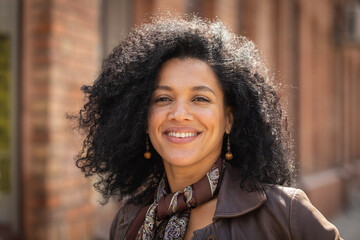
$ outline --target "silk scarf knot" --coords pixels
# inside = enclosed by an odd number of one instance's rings
[[[205,176],[197,182],[187,187],[182,191],[171,193],[170,188],[165,175],[161,180],[159,184],[152,204],[143,208],[139,213],[130,227],[128,231],[125,239],[183,239],[185,235],[188,221],[190,216],[191,209],[204,203],[212,199],[217,193],[220,186],[221,177],[225,166],[222,159],[219,158]]]

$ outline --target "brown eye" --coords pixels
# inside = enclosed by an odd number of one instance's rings
[[[162,102],[168,102],[172,100],[168,97],[159,97],[154,100],[155,103]]]
[[[210,102],[210,100],[208,98],[199,96],[197,98],[196,96],[193,100],[193,101],[198,102]]]

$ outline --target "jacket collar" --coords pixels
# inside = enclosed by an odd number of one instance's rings
[[[240,188],[240,174],[238,170],[232,167],[227,163],[218,196],[217,205],[214,216],[214,219],[223,218],[231,218],[243,215],[249,212],[253,211],[261,206],[267,199],[264,190],[257,190],[249,193],[246,189]]]

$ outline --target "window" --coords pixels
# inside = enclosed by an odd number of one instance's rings
[[[10,43],[9,36],[3,35],[5,34],[0,34],[0,194],[0,198],[3,193],[9,194],[11,186],[10,181],[10,151],[11,153],[10,144],[10,131],[11,127],[10,122]]]
[[[15,233],[19,233],[19,208],[18,187],[19,176],[17,172],[18,165],[16,140],[17,134],[17,102],[16,85],[18,61],[17,60],[17,34],[18,28],[17,24],[18,18],[18,0],[4,0],[0,2],[0,235],[11,236]]]

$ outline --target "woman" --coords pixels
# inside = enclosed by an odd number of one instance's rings
[[[77,164],[87,176],[97,174],[100,178],[94,187],[103,194],[105,202],[113,195],[125,202],[115,217],[111,229],[110,239],[340,239],[337,229],[316,210],[302,191],[284,186],[292,184],[294,175],[291,146],[288,136],[285,119],[277,95],[253,44],[247,39],[233,35],[218,21],[211,22],[193,18],[189,20],[179,19],[161,19],[150,24],[143,25],[131,31],[129,35],[105,61],[100,75],[93,85],[82,87],[88,99],[79,117],[80,125],[87,133],[82,152],[78,155]]]

